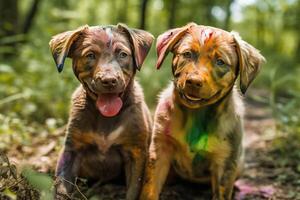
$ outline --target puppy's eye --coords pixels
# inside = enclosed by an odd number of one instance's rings
[[[221,59],[217,59],[216,62],[217,65],[220,66],[224,66],[225,64],[225,62]]]
[[[128,54],[124,52],[120,52],[119,54],[119,58],[123,59],[124,57],[125,59],[128,55]]]
[[[96,59],[96,57],[94,53],[88,53],[86,56],[87,59],[92,60]]]
[[[188,59],[192,58],[192,53],[189,51],[187,51],[182,54],[184,58]]]

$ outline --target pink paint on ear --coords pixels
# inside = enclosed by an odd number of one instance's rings
[[[156,47],[157,54],[158,58],[157,60],[156,67],[158,69],[160,68],[166,56],[167,56],[170,50],[171,52],[173,48],[176,43],[192,28],[196,26],[196,24],[194,23],[190,23],[185,26],[180,28],[175,28],[167,31],[159,36],[157,40]]]
[[[144,61],[144,59],[145,59],[147,55],[149,50],[147,49],[145,49],[141,48],[136,55],[137,63],[140,67]]]
[[[163,48],[168,42],[170,37],[174,34],[173,31],[171,31],[168,33],[163,35],[157,39],[157,46],[156,44],[157,53],[158,57],[161,53]]]
[[[167,45],[170,40],[174,34],[174,30],[171,30],[159,36],[157,40],[156,47],[157,55],[158,59],[156,64],[156,68],[159,69],[165,57],[165,55],[167,52],[168,45]]]

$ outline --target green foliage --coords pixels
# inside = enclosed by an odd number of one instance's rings
[[[49,200],[53,199],[53,193],[54,195],[53,188],[53,182],[52,178],[47,175],[42,173],[38,173],[30,169],[25,169],[22,174],[28,181],[32,186],[40,192],[40,198],[42,199]]]
[[[101,1],[93,0],[68,0],[64,1],[54,0],[52,1],[42,1],[34,20],[32,28],[29,33],[25,35],[21,33],[0,38],[0,149],[8,149],[11,144],[30,145],[34,136],[45,137],[67,122],[70,98],[73,91],[79,84],[72,72],[71,62],[68,58],[63,73],[58,74],[48,46],[51,36],[61,32],[74,29],[85,24],[91,25],[125,23],[132,27],[138,27],[140,18],[140,0],[105,0]],[[226,25],[226,7],[230,1],[212,0],[177,0],[173,26],[181,26],[191,21],[202,24],[235,30],[239,32],[242,38],[261,50],[267,61],[252,88],[259,88],[267,91],[268,95],[252,97],[269,105],[273,112],[273,116],[277,121],[279,131],[298,134],[293,141],[300,141],[300,63],[300,0],[274,0],[252,1],[254,3],[244,4],[239,3],[244,1],[233,1],[230,23]],[[27,169],[22,173],[23,177],[17,174],[16,166],[9,163],[7,157],[0,154],[0,198],[20,199],[29,194],[32,199],[53,199],[53,182],[50,176]],[[155,69],[156,55],[154,44],[137,78],[143,87],[146,100],[152,111],[154,110],[159,92],[172,80],[171,69],[171,54],[166,60],[159,72]],[[172,4],[172,0],[149,0],[146,18],[147,28],[155,37],[169,29]],[[29,0],[19,1],[19,15],[22,22],[26,12],[33,1]],[[284,157],[289,150],[284,149],[280,157]],[[295,151],[295,155],[294,160],[298,159],[300,151]],[[297,169],[300,173],[300,165],[298,164]],[[6,45],[14,42],[14,46]]]
[[[134,0],[128,0],[126,5],[123,0],[109,1],[95,1],[73,0],[61,1],[55,0],[53,1],[42,1],[29,34],[4,37],[0,38],[0,44],[26,40],[26,43],[19,43],[14,47],[0,46],[0,121],[4,123],[0,124],[0,135],[20,134],[15,138],[25,139],[28,132],[33,134],[30,127],[35,123],[44,125],[48,119],[55,119],[56,126],[60,126],[66,123],[71,93],[79,84],[72,72],[70,60],[68,58],[64,72],[58,75],[49,50],[48,43],[53,35],[58,33],[76,28],[85,24],[93,25],[102,24],[115,24],[122,21],[132,27],[138,27],[140,16],[140,1]],[[296,110],[299,106],[299,60],[300,46],[299,1],[265,0],[247,4],[240,4],[237,0],[232,7],[232,16],[229,27],[239,32],[244,39],[258,48],[267,59],[267,64],[263,66],[262,72],[256,81],[254,86],[269,91],[271,97],[265,100],[272,108],[275,116],[283,126],[291,127],[298,132],[300,115]],[[226,7],[229,1],[223,1],[191,0],[187,1],[179,0],[175,12],[175,26],[180,26],[192,21],[203,24],[221,27],[225,27]],[[171,54],[160,71],[155,70],[156,55],[154,43],[151,50],[141,71],[136,74],[144,89],[146,100],[153,111],[155,107],[158,94],[172,78],[170,66]],[[172,1],[166,0],[154,0],[149,2],[146,15],[147,29],[156,36],[167,30],[170,16]],[[20,16],[23,17],[30,6],[31,0],[20,1]],[[17,53],[12,57],[6,57],[4,53],[13,51]],[[237,18],[237,12],[241,17]]]
[[[47,197],[47,195],[39,195],[38,192],[29,185],[25,178],[18,173],[17,168],[15,165],[10,162],[8,158],[4,152],[0,151],[0,199],[13,199],[11,200],[18,199],[39,199],[39,196],[43,197]],[[30,176],[29,179],[32,180],[36,178],[37,178],[37,174],[34,172],[29,170],[27,174],[26,175]],[[45,181],[42,180],[41,185],[43,186],[45,185]],[[47,187],[43,187],[39,186],[36,188],[41,188],[42,190],[41,191]],[[52,190],[49,188],[46,189],[48,189],[46,193],[50,193],[48,192]],[[44,198],[47,199],[52,199],[50,198]]]

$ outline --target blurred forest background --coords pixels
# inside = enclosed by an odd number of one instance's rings
[[[230,31],[234,30],[240,33],[242,38],[261,50],[267,61],[247,96],[248,100],[267,106],[275,122],[275,131],[289,137],[300,139],[300,15],[300,0],[294,0],[87,0],[21,0],[0,0],[0,149],[8,151],[12,144],[31,145],[34,137],[47,138],[66,123],[67,119],[71,92],[78,86],[78,82],[72,72],[70,59],[66,62],[64,73],[58,74],[48,46],[51,36],[61,32],[74,29],[85,24],[92,25],[124,23],[131,27],[140,28],[150,31],[155,37],[170,28],[184,25],[189,22],[193,21],[199,24],[214,26]],[[171,79],[171,72],[170,67],[164,67],[159,71],[155,70],[156,57],[154,44],[138,77],[143,86],[147,102],[153,110],[157,99],[157,95]],[[167,62],[165,66],[171,66]]]

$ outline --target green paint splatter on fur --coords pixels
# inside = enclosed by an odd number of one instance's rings
[[[191,152],[195,152],[196,154],[194,158],[193,163],[200,162],[203,158],[203,154],[207,149],[208,142],[210,129],[210,124],[208,123],[212,121],[211,115],[212,113],[208,110],[204,110],[204,111],[193,113],[188,117],[187,126],[186,125],[187,129],[186,141],[188,144]]]
[[[199,112],[189,116],[187,124],[187,131],[186,140],[189,145],[191,151],[193,152],[197,152],[202,150],[206,150],[207,146],[208,134],[208,124],[205,122],[208,120],[206,120],[203,112]]]
[[[200,161],[204,160],[204,159],[203,155],[202,155],[198,153],[197,152],[193,159],[192,163],[193,165],[197,165]]]

